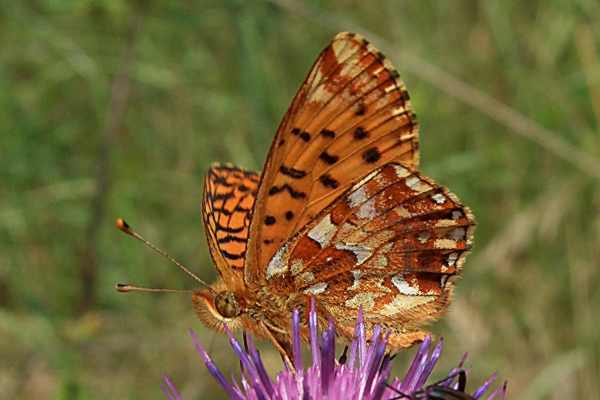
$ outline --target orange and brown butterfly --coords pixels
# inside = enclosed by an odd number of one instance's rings
[[[388,330],[390,351],[409,346],[427,336],[422,326],[439,317],[448,307],[454,286],[471,246],[474,220],[470,211],[449,191],[418,172],[419,156],[418,127],[407,90],[388,59],[365,39],[354,33],[339,33],[320,54],[281,122],[261,174],[230,165],[213,165],[206,175],[202,213],[210,251],[220,277],[216,283],[208,286],[185,267],[148,242],[119,218],[117,226],[171,260],[206,287],[191,292],[197,316],[209,327],[222,331],[225,322],[231,329],[241,328],[271,341],[284,356],[290,354],[290,315],[295,308],[300,310],[304,339],[308,340],[307,312],[311,299],[315,299],[321,326],[332,320],[341,336],[351,340],[358,310],[362,309],[368,335],[378,323]],[[174,291],[165,289],[147,289],[119,283],[119,291]]]
[[[351,339],[358,311],[362,307],[368,333],[378,323],[390,332],[389,344],[392,349],[409,346],[427,336],[422,326],[440,316],[447,308],[451,299],[455,279],[460,273],[471,244],[474,221],[472,214],[454,194],[418,172],[419,156],[418,127],[405,86],[387,58],[363,37],[352,33],[339,33],[320,54],[292,102],[278,129],[261,174],[229,165],[212,165],[206,177],[202,212],[210,251],[220,277],[210,288],[193,292],[193,304],[199,318],[209,327],[221,329],[224,323],[233,328],[241,328],[272,341],[281,352],[289,352],[291,311],[298,308],[305,326],[310,298],[315,298],[321,325],[331,318],[343,338]],[[306,327],[302,335],[307,339]]]

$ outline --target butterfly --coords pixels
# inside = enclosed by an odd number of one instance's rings
[[[291,340],[290,313],[298,308],[305,327],[310,298],[315,297],[320,325],[333,320],[341,337],[351,340],[358,310],[362,308],[368,334],[378,324],[389,331],[389,345],[392,350],[406,347],[423,340],[427,334],[422,327],[440,316],[450,304],[455,280],[459,275],[471,246],[474,223],[473,215],[454,194],[419,172],[419,137],[417,121],[405,86],[389,60],[367,40],[357,34],[345,32],[336,35],[318,57],[294,98],[277,131],[261,174],[228,164],[213,164],[205,177],[202,213],[209,249],[219,275],[218,280],[208,288],[193,291],[192,300],[197,315],[209,328],[222,329],[224,323],[231,328],[239,328],[271,341],[284,354],[289,354]],[[303,339],[308,340],[308,329],[303,328]]]

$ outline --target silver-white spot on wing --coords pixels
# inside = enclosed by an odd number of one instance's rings
[[[367,200],[367,198],[366,187],[363,185],[351,193],[348,197],[348,203],[351,208],[353,208],[361,204]]]
[[[397,177],[402,178],[406,177],[406,176],[410,175],[410,170],[409,170],[406,168],[396,164],[394,164],[394,167]]]
[[[360,284],[360,279],[362,275],[362,271],[358,270],[353,270],[350,272],[352,272],[354,279],[352,286],[349,287],[348,290],[355,290],[359,288]]]
[[[375,199],[371,198],[371,199],[362,204],[356,214],[359,218],[364,219],[372,219],[377,215],[377,211],[375,205]]]
[[[337,243],[335,246],[336,249],[341,250],[349,250],[354,254],[357,259],[357,265],[360,265],[372,255],[372,249],[361,245]]]
[[[446,202],[446,197],[441,193],[437,193],[431,196],[431,197],[433,201],[440,205]]]
[[[466,232],[464,228],[463,227],[459,227],[454,229],[449,232],[449,238],[457,241],[466,239],[465,238]]]
[[[326,282],[322,282],[314,285],[304,290],[304,293],[307,294],[317,295],[324,292],[326,289],[328,285]]]
[[[291,263],[291,273],[295,275],[295,274],[299,274],[304,268],[304,264],[302,260],[298,259],[294,259]]]
[[[362,306],[363,311],[369,311],[373,308],[376,298],[381,296],[375,293],[363,292],[358,293],[350,299],[346,300],[345,305],[347,307],[357,309]]]
[[[266,274],[267,281],[268,280],[277,275],[280,275],[288,271],[288,267],[284,260],[287,254],[288,246],[284,245],[274,254],[267,267]]]
[[[321,221],[308,232],[308,236],[312,239],[319,243],[322,248],[326,247],[333,236],[337,232],[337,227],[331,222],[331,218],[330,214],[328,214],[321,219]]]
[[[418,177],[418,176],[413,175],[409,177],[408,177],[405,182],[408,187],[415,192],[420,193],[424,192],[432,188],[432,186]]]
[[[419,293],[419,289],[413,287],[405,280],[401,274],[397,274],[392,277],[391,281],[393,285],[397,288],[400,293],[406,295],[418,295]]]
[[[456,261],[458,258],[458,253],[454,252],[454,253],[449,254],[447,260],[448,266],[452,267],[453,266],[454,266]]]
[[[385,304],[379,312],[379,314],[386,316],[391,316],[411,309],[415,307],[435,300],[435,296],[412,296],[398,295],[389,303]]]

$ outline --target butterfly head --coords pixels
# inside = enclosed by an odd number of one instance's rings
[[[241,323],[241,316],[243,312],[242,305],[233,291],[227,290],[226,286],[222,281],[218,281],[208,289],[202,289],[194,291],[192,295],[192,300],[194,308],[199,319],[207,326],[214,329],[221,330],[224,322],[232,329],[237,328]]]
[[[219,315],[226,319],[229,319],[237,317],[241,314],[241,308],[233,292],[227,291],[222,291],[217,294],[214,298],[214,303],[215,309]]]

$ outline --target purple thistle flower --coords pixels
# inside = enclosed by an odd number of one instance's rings
[[[377,326],[368,342],[361,310],[358,315],[354,338],[350,344],[348,354],[344,353],[345,363],[335,359],[335,327],[332,320],[319,338],[316,313],[313,299],[309,316],[310,345],[312,356],[312,365],[305,367],[302,359],[300,335],[300,319],[297,309],[292,316],[292,343],[293,353],[292,362],[296,371],[286,368],[276,375],[274,382],[268,375],[253,340],[249,336],[246,351],[228,328],[225,329],[232,347],[243,367],[239,383],[233,378],[229,382],[214,363],[200,342],[195,332],[189,331],[196,349],[209,371],[221,385],[231,400],[261,400],[265,399],[284,400],[324,399],[333,400],[344,399],[387,400],[398,399],[419,400],[451,398],[486,400],[506,398],[506,382],[490,394],[485,395],[495,378],[495,373],[470,395],[464,392],[466,373],[462,368],[467,354],[445,379],[428,386],[426,384],[442,352],[443,340],[439,341],[432,349],[431,337],[427,337],[420,346],[408,370],[402,379],[395,378],[388,384],[391,367],[391,357],[385,354],[388,335]],[[162,388],[169,400],[178,400],[182,399],[170,379],[165,376]]]

